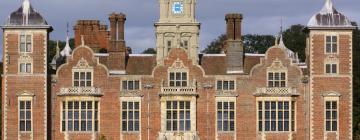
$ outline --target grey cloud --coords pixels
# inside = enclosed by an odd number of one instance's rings
[[[157,21],[159,13],[158,0],[67,0],[30,0],[33,6],[45,16],[49,24],[53,25],[55,30],[51,33],[51,39],[59,39],[64,40],[66,32],[66,22],[70,22],[73,26],[78,19],[98,19],[107,24],[108,15],[112,12],[122,12],[127,15],[126,30],[126,39],[128,46],[132,47],[135,53],[140,53],[144,48],[155,47],[155,37],[153,23]],[[310,17],[321,9],[325,0],[234,0],[197,0],[197,20],[202,23],[201,32],[200,45],[203,49],[212,40],[225,31],[225,27],[224,14],[231,12],[240,12],[244,14],[243,29],[243,33],[272,34],[277,34],[279,31],[280,19],[283,18],[285,27],[294,24],[306,24]],[[349,16],[351,20],[359,22],[360,18],[359,0],[333,0],[334,4],[338,10]],[[20,0],[0,0],[0,24],[4,23],[6,18],[10,13],[22,5]]]

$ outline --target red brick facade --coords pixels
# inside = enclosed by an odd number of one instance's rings
[[[188,49],[180,47],[171,48],[162,60],[157,60],[156,55],[130,54],[126,52],[124,35],[125,15],[112,13],[109,18],[111,30],[107,31],[107,25],[101,25],[99,21],[81,20],[75,26],[75,48],[70,56],[63,56],[65,61],[58,65],[54,73],[47,73],[47,47],[48,35],[52,28],[46,25],[36,26],[9,24],[3,27],[4,39],[3,57],[4,67],[2,99],[3,111],[2,139],[7,140],[19,139],[24,140],[99,140],[102,136],[109,140],[138,140],[142,139],[157,140],[173,139],[196,140],[202,139],[233,140],[321,140],[352,139],[352,27],[344,28],[321,28],[308,26],[307,63],[296,62],[289,54],[289,50],[283,45],[282,39],[263,54],[222,54],[201,54],[197,57],[191,57]],[[231,14],[226,16],[228,41],[235,44],[241,42],[241,14]],[[19,104],[21,100],[31,101],[31,130],[21,131],[21,108]],[[335,123],[331,125],[332,131],[327,130],[326,101],[336,101]],[[337,36],[337,53],[328,54],[325,50],[327,36]],[[22,35],[31,35],[31,51],[25,53],[20,51]],[[226,109],[219,107],[219,102],[234,102],[233,115],[223,115]],[[234,90],[219,89],[218,81],[233,81]],[[229,73],[229,64],[239,64],[229,58],[242,58],[236,73]],[[326,74],[327,63],[337,64],[336,74]],[[278,85],[272,86],[270,73],[278,73]],[[23,73],[20,63],[31,63],[31,71]],[[126,81],[138,81],[138,87],[132,86],[135,90],[127,90],[130,86]],[[138,102],[140,106],[131,108],[123,102]],[[179,101],[179,108],[168,106],[169,101]],[[189,101],[189,105],[183,104],[183,116],[180,101]],[[174,124],[169,119],[177,124],[176,129],[189,129],[185,131],[174,130]],[[108,53],[97,53],[102,48],[108,49]],[[180,110],[178,114],[168,113],[172,109]],[[231,49],[236,50],[243,47],[241,43]],[[185,118],[183,128],[181,128],[181,118]],[[227,123],[230,129],[218,125]],[[130,131],[130,121],[135,126]],[[181,79],[175,74],[171,73],[181,73]],[[177,86],[179,78],[182,86]],[[138,118],[133,116],[137,110]],[[172,26],[159,24],[156,26]],[[133,123],[138,120],[139,124]]]

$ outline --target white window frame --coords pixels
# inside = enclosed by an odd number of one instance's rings
[[[287,71],[282,70],[280,71],[267,71],[266,75],[267,79],[266,82],[267,80],[267,87],[274,88],[282,88],[287,87],[288,82],[288,78],[287,75],[288,77]],[[275,76],[278,72],[279,76],[279,80],[277,80],[276,81]],[[272,80],[268,79],[270,78],[269,75],[271,73],[273,74],[273,78]],[[284,76],[285,79],[283,81],[281,74],[283,73],[285,74],[285,78]],[[276,86],[275,82],[279,82],[279,86]],[[282,86],[281,82],[285,82],[285,86]],[[270,87],[270,81],[274,82],[273,83],[272,87],[271,85]]]
[[[33,106],[32,97],[19,97],[18,100],[18,130],[21,133],[31,133],[33,130]],[[24,121],[25,121],[24,128],[26,130],[21,130],[20,128],[21,123],[19,122]],[[27,123],[25,122],[30,121],[30,130],[27,130]],[[21,119],[20,114],[23,110],[24,112],[24,119]],[[28,102],[30,102],[30,109],[28,109],[26,108],[26,104]],[[30,111],[30,119],[29,119],[26,117],[27,113],[27,111]],[[25,103],[24,105],[24,109],[21,109],[21,105],[20,107],[21,102],[24,102]]]
[[[236,80],[228,80],[224,79],[226,80],[216,80],[215,86],[216,84],[216,90],[221,91],[235,91],[236,89]],[[224,88],[225,82],[228,82],[228,86],[227,89]],[[229,88],[231,87],[231,82],[233,82],[233,89]],[[219,82],[221,82],[221,89],[219,89]]]
[[[168,85],[169,87],[186,87],[190,86],[189,83],[189,75],[188,71],[169,71],[168,74],[168,82],[169,80]],[[180,79],[180,80],[175,79],[177,78],[176,74],[179,73],[180,73],[181,78]],[[171,80],[171,73],[174,73],[174,80]],[[184,81],[183,76],[184,72],[186,76],[186,78]],[[177,86],[176,83],[179,82],[180,82],[180,86]],[[171,86],[171,82],[174,82],[174,85],[172,86]],[[187,83],[186,84],[186,86],[184,86],[183,82]]]
[[[165,112],[166,116],[165,117],[165,123],[166,128],[165,128],[167,132],[189,132],[192,130],[191,121],[191,101],[185,100],[170,100],[165,102],[166,109]],[[184,112],[183,117],[183,119],[181,119],[181,112]],[[170,131],[168,128],[168,122],[170,122]],[[181,121],[183,121],[183,128],[181,128]],[[168,108],[168,103],[171,103],[170,108]],[[180,104],[183,103],[183,108],[182,110]],[[176,123],[176,131],[174,128],[175,121]],[[170,112],[170,118],[168,118],[168,112]],[[176,103],[176,108],[174,108],[174,103]],[[186,113],[189,113],[189,116],[187,117]],[[174,112],[176,112],[176,116],[174,116]],[[188,130],[186,129],[189,128]],[[187,123],[188,122],[190,123]]]
[[[73,69],[72,72],[72,86],[75,87],[75,80],[75,73],[78,72],[79,74],[79,76],[78,83],[80,85],[76,86],[77,87],[93,87],[94,79],[93,75],[94,75],[93,69]],[[81,86],[81,73],[85,73],[85,78],[84,81],[85,79],[84,83],[85,81],[85,86]],[[90,72],[91,73],[91,77],[90,82],[91,82],[90,86],[87,86],[87,82],[88,82],[87,78],[87,74]]]
[[[256,128],[258,132],[270,133],[285,132],[296,132],[296,125],[297,127],[296,116],[297,112],[296,105],[297,104],[295,100],[290,97],[285,97],[281,98],[275,97],[259,97],[257,98],[256,107],[256,115],[257,113],[256,120],[257,128]],[[283,108],[282,112],[287,111],[289,112],[287,121],[288,123],[288,130],[285,130],[284,123],[285,117],[284,112],[282,117],[283,125],[281,132],[279,129],[279,118],[278,113],[279,115],[279,110],[278,108],[279,102],[283,102]],[[271,102],[275,102],[276,103],[275,114],[276,117],[275,120],[276,127],[274,131],[271,128]],[[269,106],[270,110],[269,114],[270,120],[269,125],[269,130],[266,130],[265,120],[265,102],[270,102]],[[288,110],[284,110],[284,102],[288,102],[289,104]],[[262,110],[259,110],[259,102],[262,102]],[[261,120],[260,120],[259,112],[261,112]],[[260,125],[261,125],[262,130],[260,130]]]
[[[339,97],[324,97],[324,108],[323,106],[324,110],[324,131],[327,132],[338,132],[339,130]],[[332,104],[334,102],[336,102],[336,110],[335,108],[336,114],[336,119],[333,119],[333,113],[332,111],[334,111]],[[330,119],[327,119],[326,117],[326,113],[327,111],[331,111],[330,116]],[[329,102],[331,103],[331,109],[327,109],[326,107],[326,103]],[[327,126],[326,122],[329,121],[330,121],[330,130],[327,130]],[[336,121],[336,130],[333,129],[333,122]]]
[[[61,102],[61,110],[60,115],[61,113],[60,128],[60,132],[65,133],[63,132],[78,133],[96,132],[100,131],[100,102],[98,99],[90,98],[86,98],[88,97],[82,98],[74,97],[72,98],[66,99]],[[73,109],[70,109],[73,111],[72,116],[72,129],[70,132],[68,125],[69,125],[69,121],[68,117],[69,113],[68,103],[70,102],[79,102],[79,109],[75,109],[79,111],[78,118],[78,130],[75,131],[74,116],[75,118],[74,111],[75,113],[74,104],[73,105]],[[85,112],[85,117],[86,115],[85,122],[85,130],[82,130],[81,122],[82,120],[82,113],[83,109],[81,109],[81,102],[85,102],[86,103]],[[88,115],[88,102],[91,102],[92,106],[91,113],[92,111],[91,126],[91,130],[88,130],[88,123],[89,121],[87,117]],[[96,102],[97,104],[97,109],[95,109],[96,107]],[[97,124],[97,130],[95,130],[96,126]],[[63,124],[64,122],[65,120],[65,124]],[[94,116],[98,115],[97,116],[97,117]]]
[[[324,73],[327,75],[337,75],[339,72],[339,64],[335,62],[331,63],[330,61],[329,63],[325,63],[324,66]],[[327,66],[330,65],[330,73],[327,73]],[[336,68],[336,72],[333,72],[333,68],[335,64]]]
[[[230,132],[235,133],[236,131],[236,119],[237,121],[236,113],[237,115],[236,108],[236,97],[216,97],[215,113],[216,123],[216,132],[219,133],[226,133]],[[227,120],[229,121],[228,124],[228,130],[224,130],[224,129],[223,125],[221,130],[218,129],[219,124],[218,111],[219,111],[218,107],[218,103],[222,103],[222,105],[224,105],[224,102],[230,103],[234,103],[234,109],[229,109],[227,110],[229,111],[233,111],[234,113],[234,118],[232,119],[230,117],[230,113],[228,113],[228,118]],[[234,125],[234,126],[233,130],[230,130],[230,123],[231,119],[233,121]],[[223,124],[224,122],[224,109],[222,109],[222,116],[221,123]],[[229,107],[230,108],[230,104]],[[223,107],[225,106],[221,106]]]
[[[34,42],[33,35],[28,33],[21,33],[23,34],[19,34],[19,40],[18,38],[19,46],[18,44],[19,48],[18,46],[19,51],[18,52],[22,54],[32,53],[33,51],[33,44]],[[21,51],[21,43],[22,45],[21,37],[24,36],[25,36],[25,45],[24,43],[25,47],[25,51]],[[27,46],[29,44],[27,40],[27,37],[30,36],[30,51],[26,50],[28,49]]]
[[[141,99],[142,101],[142,97],[120,97],[120,110],[121,108],[120,115],[120,132],[123,133],[141,133],[141,127],[142,129],[141,125],[142,113],[141,109],[142,111],[142,107],[141,103],[142,105]],[[139,111],[139,116],[138,120],[139,124],[138,123],[139,127],[138,125],[139,130],[135,131],[136,130],[130,131],[128,129],[125,131],[124,132],[123,126],[122,124],[124,120],[123,119],[122,114],[123,116],[123,102],[138,102],[139,104],[139,109],[135,109]],[[128,123],[129,120],[128,119],[129,118],[127,115],[127,118],[126,122]],[[132,127],[135,128],[135,125]],[[127,112],[129,111],[127,108]]]
[[[336,34],[328,34],[324,36],[324,50],[325,54],[338,54],[339,52],[339,36]],[[331,39],[330,45],[331,43],[330,50],[331,48],[330,52],[327,52],[327,46],[328,42],[327,41],[327,37],[330,37]],[[336,43],[337,47],[336,45],[336,52],[333,52],[333,50],[334,46],[333,48],[334,43]],[[337,40],[335,41],[337,42],[333,42],[333,37],[336,37]]]
[[[126,91],[132,91],[141,90],[142,86],[141,88],[141,81],[139,80],[122,80],[121,83],[121,90]],[[133,86],[132,89],[129,89],[129,82],[133,82]],[[124,89],[124,82],[126,82],[126,89]],[[138,82],[138,88],[136,88],[136,82]]]
[[[33,67],[32,62],[19,61],[18,70],[19,74],[32,74],[33,72]],[[25,70],[23,73],[22,69],[22,65],[25,65]],[[30,66],[30,71],[28,71],[28,69]]]

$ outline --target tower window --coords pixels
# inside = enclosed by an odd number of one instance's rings
[[[31,122],[32,118],[31,111],[31,101],[20,101],[19,104],[19,127],[21,132],[30,131],[31,131]]]
[[[171,41],[167,41],[167,47],[170,48],[171,48],[172,42]]]
[[[326,53],[337,53],[337,48],[338,44],[337,41],[337,39],[338,41],[337,36],[326,36]]]
[[[337,74],[337,64],[326,64],[325,68],[326,67],[325,69],[326,73],[327,74]]]
[[[20,63],[20,73],[31,73],[31,66],[32,68],[31,64],[32,63]]]
[[[338,116],[337,111],[338,113],[337,105],[337,101],[326,101],[325,106],[325,115],[326,127],[326,131],[337,131],[337,120]]]
[[[32,40],[32,36],[30,35],[20,35],[20,52],[23,53],[27,53],[31,52]]]

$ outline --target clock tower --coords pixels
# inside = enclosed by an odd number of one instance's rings
[[[160,17],[159,22],[155,23],[156,33],[157,64],[162,64],[164,59],[172,48],[184,48],[187,52],[190,59],[192,59],[194,64],[198,62],[199,35],[200,25],[195,18],[195,10],[196,0],[159,0],[160,6]]]

